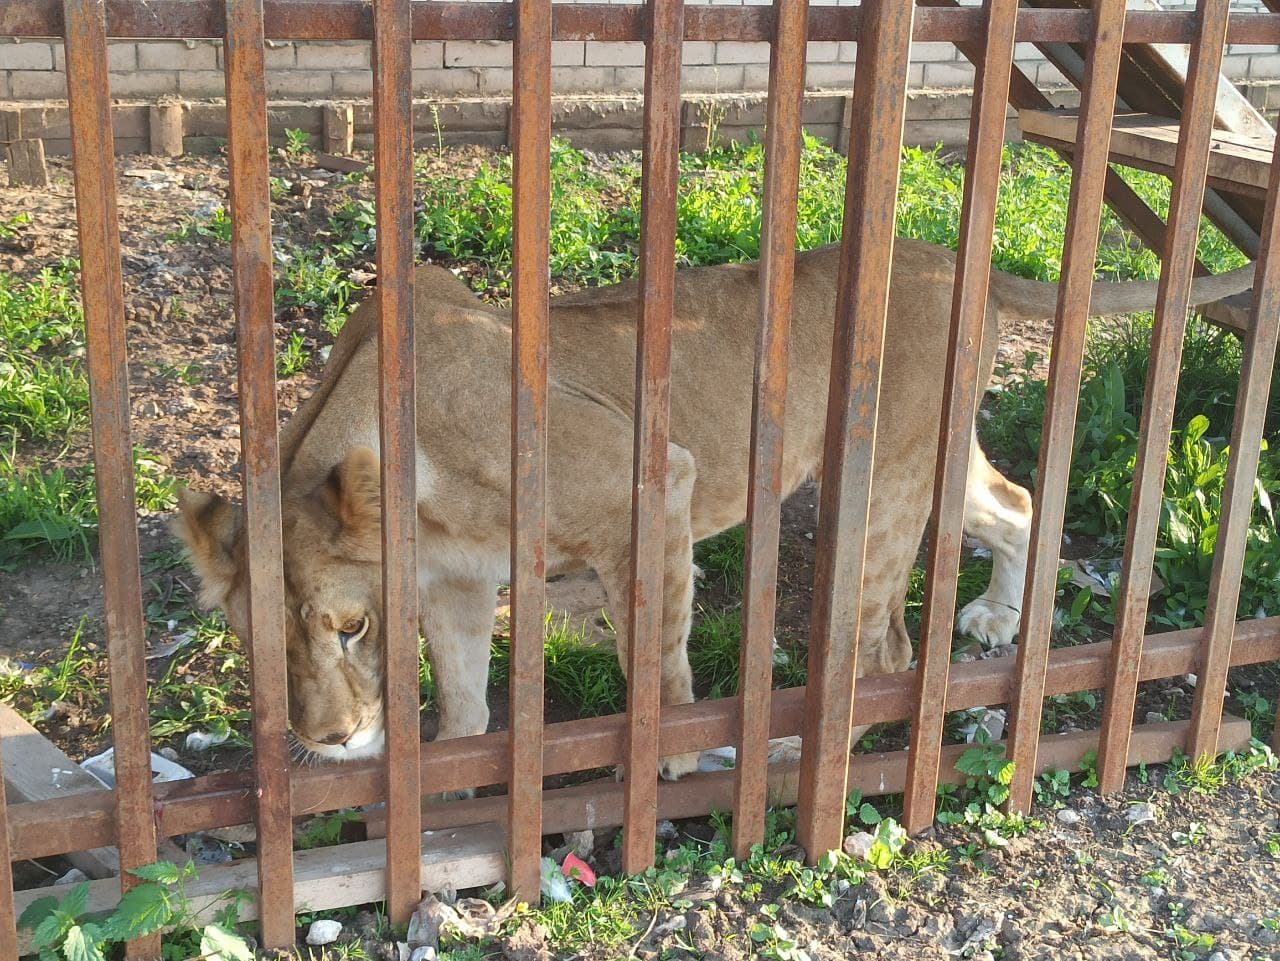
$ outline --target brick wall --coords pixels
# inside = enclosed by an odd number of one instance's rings
[[[149,100],[169,96],[195,101],[223,96],[221,44],[202,41],[112,42],[109,47],[111,93],[118,99]],[[372,93],[368,43],[271,42],[267,54],[269,96],[276,100],[365,98]],[[511,44],[497,42],[417,42],[413,55],[414,95],[425,98],[499,96],[511,94]],[[639,43],[557,42],[553,50],[553,90],[558,94],[638,92],[642,85],[643,46]],[[767,86],[767,44],[689,42],[685,44],[682,84],[685,93],[727,93],[763,91]],[[60,42],[0,40],[0,100],[21,101],[65,99],[63,48]],[[914,47],[909,81],[916,89],[946,89],[971,87],[973,67],[948,43],[919,43]],[[854,43],[809,43],[807,81],[810,89],[845,89],[852,82]],[[1256,84],[1280,81],[1280,47],[1231,45],[1224,61],[1224,72],[1235,81]],[[1017,63],[1043,87],[1062,86],[1066,81],[1028,44],[1017,49]],[[1258,8],[1260,0],[1236,3],[1242,9]],[[1193,3],[1164,2],[1165,8],[1183,8]],[[733,5],[760,0],[726,0]],[[853,0],[833,0],[843,6]]]

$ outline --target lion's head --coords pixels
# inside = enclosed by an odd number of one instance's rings
[[[383,682],[384,666],[381,590],[380,480],[377,456],[364,446],[353,449],[313,491],[286,493],[282,504],[289,715],[293,731],[304,748],[328,758],[348,760],[380,754],[383,746]],[[243,512],[219,496],[186,490],[179,497],[180,514],[173,521],[174,534],[184,543],[201,586],[201,604],[223,609],[231,629],[244,640],[249,637],[249,600]]]

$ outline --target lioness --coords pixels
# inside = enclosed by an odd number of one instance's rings
[[[284,432],[284,538],[290,719],[301,745],[326,758],[352,759],[380,753],[383,739],[376,306],[371,299],[352,316],[331,353],[319,387]],[[416,272],[419,571],[421,627],[438,685],[441,739],[483,733],[487,726],[486,684],[496,585],[509,575],[509,533],[511,331],[509,313],[481,302],[448,270],[426,265]],[[662,699],[667,706],[694,700],[685,644],[692,620],[692,544],[742,522],[746,511],[752,380],[759,280],[757,263],[680,271],[675,301],[662,644]],[[614,625],[626,625],[638,287],[630,282],[554,298],[551,306],[547,539],[550,570],[589,566],[603,581]],[[883,365],[858,675],[902,671],[913,657],[902,614],[909,575],[930,510],[955,262],[951,250],[901,239],[895,246]],[[820,480],[839,249],[834,246],[797,255],[783,475],[787,493],[811,477]],[[1017,634],[1031,513],[1030,495],[995,471],[975,442],[968,478],[965,529],[993,551],[993,575],[985,593],[960,611],[958,628],[990,644],[1011,643]],[[247,627],[241,512],[219,497],[187,491],[174,524],[202,584],[202,603],[221,606],[238,634]],[[982,383],[992,374],[1000,318],[1040,319],[1053,316],[1057,287],[993,272],[982,350]],[[1091,312],[1102,316],[1151,308],[1154,282],[1096,284]],[[1193,303],[1209,302],[1251,286],[1250,268],[1194,282]],[[664,759],[660,774],[671,780],[695,769],[696,754]],[[619,633],[617,649],[624,665],[627,639]]]

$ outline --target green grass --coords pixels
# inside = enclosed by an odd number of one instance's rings
[[[84,349],[83,328],[74,264],[67,263],[45,268],[33,278],[26,280],[0,273],[0,446],[9,450],[22,441],[48,442],[61,439],[87,424],[88,391],[79,357]]]

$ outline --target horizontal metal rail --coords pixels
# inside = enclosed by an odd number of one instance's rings
[[[11,856],[16,859],[43,857],[115,843],[114,793],[102,791],[57,800],[9,805]],[[157,785],[154,812],[158,834],[169,836],[251,822],[254,814],[252,777],[237,772]],[[422,783],[436,793],[504,783],[510,751],[506,731],[422,745]],[[294,815],[312,814],[373,803],[384,798],[384,764],[367,761],[294,770],[292,800]],[[544,773],[548,776],[618,764],[624,758],[626,715],[554,723],[546,727]],[[727,698],[664,709],[660,746],[663,754],[732,745],[738,724],[738,698]],[[1010,701],[1016,676],[1012,657],[953,665],[946,703],[948,712]],[[1111,643],[1097,643],[1053,650],[1050,654],[1045,696],[1099,689],[1106,685]],[[915,680],[912,672],[860,678],[853,716],[855,725],[908,720],[915,707]],[[1202,628],[1147,636],[1138,675],[1142,682],[1195,671],[1203,641]],[[1231,652],[1232,667],[1280,659],[1280,617],[1238,622]],[[800,734],[805,688],[775,690],[771,708],[770,736],[775,738]]]
[[[108,36],[133,39],[219,39],[226,35],[223,0],[106,0]],[[372,40],[371,6],[361,0],[264,0],[265,36],[271,40]],[[413,4],[412,36],[416,40],[513,40],[515,36],[514,5],[507,3],[423,2]],[[644,41],[647,33],[643,5],[557,4],[553,16],[553,40]],[[767,42],[773,37],[774,13],[771,7],[696,6],[688,7],[684,31],[685,40]],[[1092,11],[1079,9],[1022,9],[1015,34],[1018,42],[1085,43],[1092,37]],[[985,22],[981,9],[920,8],[916,13],[912,37],[917,42],[977,43],[984,40]],[[60,38],[64,32],[60,0],[7,0],[0,14],[0,36]],[[1124,34],[1125,43],[1190,43],[1196,35],[1197,15],[1190,12],[1132,11],[1127,18]],[[813,7],[809,12],[809,41],[857,41],[861,35],[862,13],[858,7]],[[1226,37],[1230,43],[1280,44],[1280,15],[1266,13],[1234,13]]]

